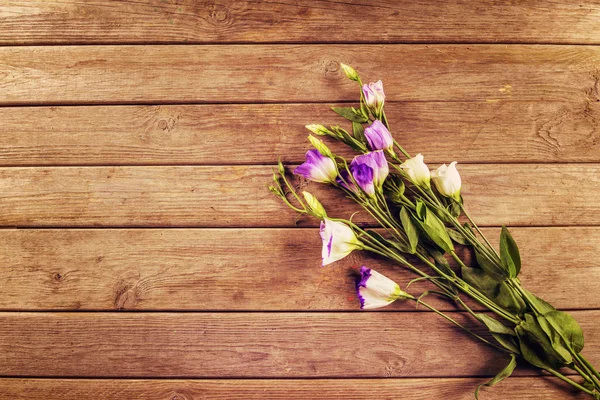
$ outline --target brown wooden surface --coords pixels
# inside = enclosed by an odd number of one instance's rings
[[[494,42],[600,43],[597,32],[600,27],[600,6],[597,1],[560,2],[549,0],[509,2],[487,0],[474,3],[462,0],[438,2],[385,0],[376,2],[354,1],[281,1],[273,2],[225,0],[207,3],[190,0],[132,1],[98,0],[84,2],[67,0],[49,2],[5,0],[0,9],[0,44],[70,43],[141,43],[288,42]]]
[[[167,166],[163,167],[58,167],[0,168],[0,226],[35,227],[145,227],[154,226],[217,227],[290,227],[297,224],[316,226],[319,222],[311,218],[297,219],[297,215],[271,194],[266,187],[272,180],[273,166]],[[600,209],[596,189],[600,183],[600,164],[470,164],[459,166],[464,182],[462,193],[468,199],[467,206],[481,226],[518,225],[524,226],[579,225],[600,225]],[[359,208],[340,193],[323,184],[310,183],[301,187],[316,195],[330,211],[332,215],[348,216]],[[356,218],[365,221],[367,217],[363,211]]]
[[[460,377],[494,375],[506,364],[507,359],[492,349],[472,339],[433,313],[407,312],[396,314],[373,312],[351,313],[97,313],[0,313],[0,348],[3,358],[0,368],[0,375],[17,376],[110,377],[183,377],[188,378],[243,377]],[[572,315],[579,320],[585,334],[587,349],[584,353],[592,363],[600,363],[600,311],[573,311]],[[519,369],[517,375],[539,375],[538,371],[531,369]],[[464,322],[463,313],[448,313],[455,319]]]
[[[346,399],[469,399],[476,386],[501,368],[506,361],[428,312],[400,302],[381,312],[358,312],[353,286],[357,265],[375,266],[404,285],[412,276],[376,258],[359,253],[321,269],[316,222],[296,218],[266,191],[272,166],[281,155],[287,164],[300,163],[307,148],[305,123],[344,123],[327,109],[331,104],[357,101],[357,86],[343,77],[338,63],[353,64],[367,81],[383,78],[394,136],[413,154],[422,152],[431,166],[458,159],[467,207],[496,243],[500,224],[510,225],[525,260],[521,278],[526,287],[576,316],[585,329],[587,356],[600,363],[600,303],[597,298],[600,267],[596,254],[600,240],[600,135],[598,125],[600,107],[600,4],[596,1],[573,2],[549,0],[515,1],[356,1],[198,2],[189,0],[133,1],[2,1],[0,7],[0,398],[18,399]],[[553,378],[519,367],[516,376],[481,394],[481,399],[582,399]],[[321,185],[306,186],[345,217],[353,209]],[[439,308],[454,310],[449,304],[430,298]],[[333,145],[341,155],[352,154]]]
[[[596,102],[599,98],[598,92],[600,48],[592,46],[483,45],[171,45],[108,46],[54,46],[0,47],[0,77],[0,105],[29,104],[93,104],[215,102],[328,102],[357,99],[356,84],[348,80],[340,70],[339,62],[360,66],[363,76],[384,79],[388,100],[419,101],[496,101],[508,99],[522,101],[568,101],[575,105]]]
[[[0,310],[232,310],[341,310],[356,311],[358,302],[353,293],[356,266],[365,265],[379,269],[404,286],[413,276],[389,263],[358,252],[339,262],[326,267],[320,267],[320,239],[316,229],[86,229],[0,230],[0,247],[4,249],[0,256],[0,282],[4,282],[0,297]],[[600,265],[593,259],[600,244],[600,227],[550,228],[516,228],[511,231],[520,246],[524,265],[521,278],[525,286],[557,307],[564,309],[600,308],[600,301],[589,295],[597,291],[597,283],[600,278]],[[386,310],[415,310],[414,303],[397,302]],[[484,230],[497,243],[499,228]],[[438,302],[438,308],[453,309],[447,302]],[[418,294],[423,286],[411,287],[411,292]]]
[[[243,399],[278,400],[297,400],[312,399],[333,400],[338,399],[361,400],[365,397],[390,400],[398,397],[425,400],[435,399],[472,400],[474,387],[487,380],[480,378],[448,378],[426,379],[405,378],[399,379],[329,379],[275,380],[271,379],[251,380],[141,380],[105,379],[101,380],[77,379],[16,379],[3,379],[4,384],[0,389],[0,396],[13,399],[34,400],[57,398],[64,400],[75,400],[91,398],[100,398],[108,400],[134,399],[145,400],[183,400],[192,399],[215,400],[226,400],[236,396]],[[575,399],[586,399],[559,382],[546,378],[514,377],[502,383],[502,388],[482,389],[480,398],[487,400],[524,399],[541,400],[570,398]]]
[[[301,163],[309,146],[305,139],[309,132],[303,127],[309,123],[340,124],[340,119],[323,104],[228,104],[222,105],[106,106],[46,107],[0,107],[0,117],[4,131],[0,138],[0,166],[50,165],[82,165],[267,164],[281,156],[284,162]],[[428,162],[446,162],[457,159],[460,163],[555,162],[600,162],[600,103],[595,101],[576,106],[568,102],[503,101],[493,102],[405,102],[389,103],[387,113],[395,135],[409,152],[426,154]],[[327,141],[336,152],[350,156],[351,152],[332,141]],[[498,137],[502,137],[502,145],[498,146]]]

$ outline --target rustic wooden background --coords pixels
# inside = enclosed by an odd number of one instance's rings
[[[468,208],[495,238],[502,223],[511,226],[524,256],[523,284],[579,319],[586,333],[586,356],[600,365],[600,201],[600,2],[586,0],[470,1],[276,1],[26,1],[2,0],[0,12],[0,399],[363,399],[471,399],[473,388],[502,367],[506,359],[474,342],[433,315],[399,303],[382,312],[358,312],[353,290],[353,267],[367,262],[404,284],[410,276],[358,253],[332,266],[320,268],[320,243],[315,221],[300,221],[267,191],[272,166],[281,154],[287,164],[300,163],[307,148],[305,123],[338,121],[327,106],[356,100],[356,88],[339,70],[340,61],[355,66],[366,80],[384,79],[393,132],[410,152],[423,152],[431,165],[458,159]],[[577,397],[556,380],[522,367],[507,381],[481,395],[483,399],[559,399]],[[329,205],[339,205],[340,216],[352,209],[320,187],[309,185]]]

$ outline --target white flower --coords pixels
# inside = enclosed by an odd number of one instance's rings
[[[342,222],[334,221],[327,218],[324,218],[320,226],[320,233],[322,240],[322,265],[324,266],[330,264],[343,258],[350,254],[353,250],[362,248],[362,245],[351,228]]]
[[[429,187],[430,185],[430,172],[427,166],[424,162],[424,157],[419,152],[416,156],[405,161],[399,166],[403,169],[410,179],[415,185]]]
[[[460,201],[460,193],[462,181],[459,173],[456,168],[457,161],[453,161],[448,167],[445,163],[436,170],[431,173],[433,181],[439,193],[447,197],[453,198],[458,201]]]
[[[410,295],[400,289],[399,285],[390,279],[374,270],[362,266],[360,271],[361,277],[357,281],[356,286],[357,294],[361,304],[361,309],[374,309],[384,307],[401,298],[405,298]]]

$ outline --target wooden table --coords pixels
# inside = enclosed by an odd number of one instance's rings
[[[430,313],[399,303],[382,312],[359,312],[353,289],[352,268],[367,263],[405,285],[410,276],[358,252],[331,266],[320,268],[320,241],[314,220],[299,220],[266,190],[272,167],[280,155],[287,164],[300,163],[307,148],[305,123],[340,123],[327,105],[357,100],[357,88],[340,73],[340,61],[355,66],[366,80],[384,79],[388,112],[395,136],[411,153],[423,152],[431,166],[458,159],[468,209],[495,239],[502,223],[511,226],[524,258],[523,285],[577,317],[586,332],[586,356],[600,365],[600,264],[597,253],[600,241],[600,4],[596,1],[377,1],[372,5],[356,1],[201,2],[187,1],[3,1],[0,7],[0,251],[0,398],[21,399],[442,399],[471,399],[474,388],[498,371],[507,360],[471,340]],[[522,367],[506,382],[482,393],[482,399],[579,399],[556,380]],[[308,186],[338,215],[348,216],[353,207],[320,186]]]

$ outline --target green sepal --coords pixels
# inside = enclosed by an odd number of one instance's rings
[[[500,382],[510,376],[513,372],[517,364],[515,355],[511,353],[510,357],[511,357],[509,362],[496,376],[486,383],[478,386],[475,391],[475,397],[477,400],[480,388],[484,386],[490,387]]]

